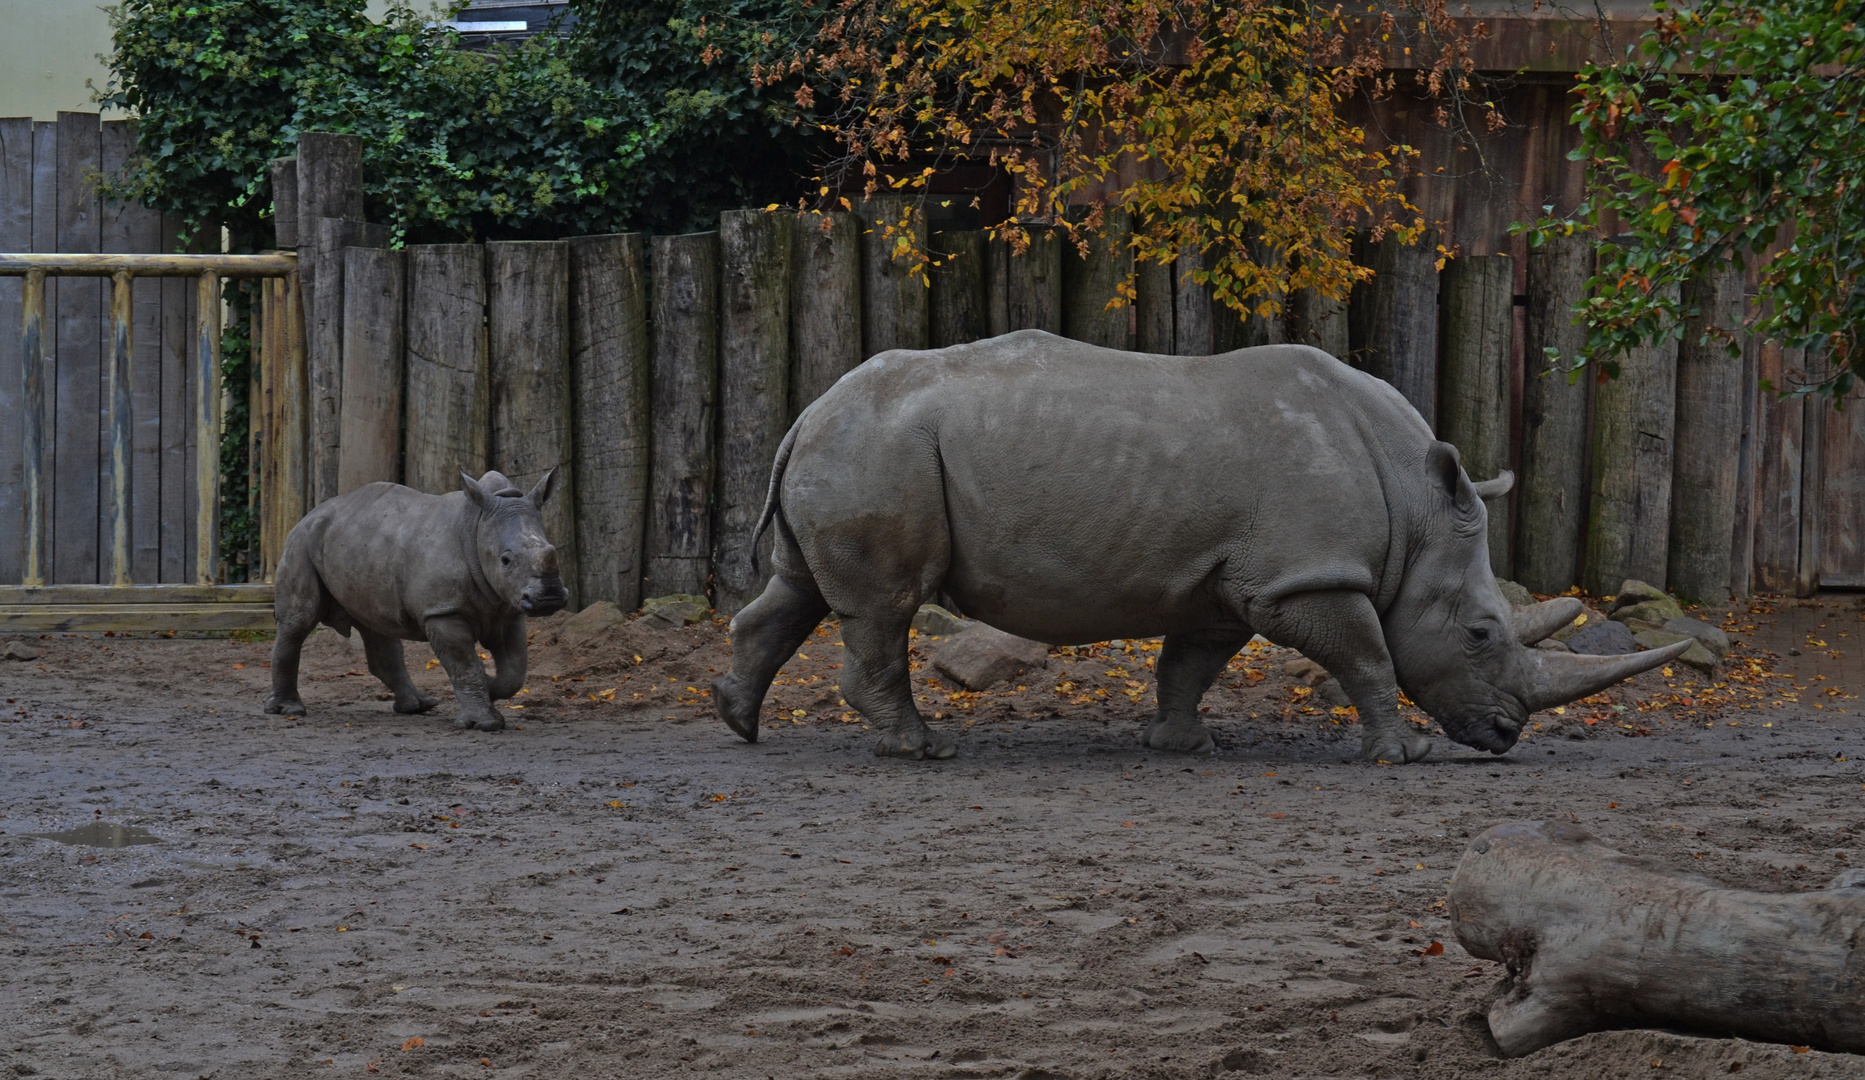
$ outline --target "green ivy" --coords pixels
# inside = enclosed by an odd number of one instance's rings
[[[1824,357],[1826,369],[1785,390],[1846,395],[1865,372],[1865,6],[1857,0],[1706,0],[1690,8],[1660,1],[1656,20],[1623,62],[1587,68],[1580,77],[1574,114],[1582,142],[1570,156],[1587,164],[1587,199],[1571,216],[1546,218],[1526,230],[1537,245],[1550,235],[1589,231],[1602,238],[1589,298],[1575,313],[1587,327],[1589,355],[1607,360],[1643,343],[1682,334],[1687,312],[1671,288],[1723,259],[1756,269],[1758,288],[1751,331]],[[1589,358],[1569,358],[1576,373]]]

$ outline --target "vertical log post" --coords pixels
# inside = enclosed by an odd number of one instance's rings
[[[1073,339],[1107,348],[1131,349],[1129,328],[1132,314],[1119,292],[1132,273],[1131,220],[1127,211],[1111,207],[1104,212],[1101,230],[1086,234],[1086,254],[1072,241],[1063,254],[1063,334]]]
[[[928,268],[931,279],[931,313],[930,346],[936,348],[975,341],[989,336],[987,266],[989,247],[986,235],[980,231],[947,230],[932,234],[931,247],[936,265]]]
[[[1737,488],[1730,557],[1730,589],[1737,598],[1746,599],[1753,594],[1757,484],[1760,448],[1757,444],[1759,409],[1758,365],[1759,343],[1753,334],[1743,334],[1741,389],[1741,433],[1737,471]]]
[[[47,358],[45,354],[43,331],[46,310],[45,273],[35,270],[27,273],[23,282],[21,339],[23,372],[22,467],[24,486],[24,545],[22,563],[22,584],[34,587],[45,585],[47,566],[45,555],[45,430]]]
[[[0,118],[0,251],[25,252],[32,251],[33,202],[32,120],[28,117]],[[9,431],[0,435],[0,583],[13,584],[22,579],[25,540],[21,529],[27,514],[24,504],[23,445]],[[0,417],[21,417],[19,431],[24,431],[22,394],[26,376],[24,355],[19,351],[25,316],[21,305],[22,287],[17,278],[0,279]]]
[[[1668,336],[1656,344],[1635,349],[1619,358],[1621,376],[1596,385],[1591,434],[1592,478],[1585,575],[1585,588],[1596,595],[1614,595],[1626,579],[1637,579],[1662,588],[1666,585],[1671,484],[1674,468],[1677,342]]]
[[[862,305],[864,358],[891,349],[925,349],[928,341],[928,288],[914,272],[926,235],[923,214],[900,196],[874,196],[856,204],[861,224],[863,292]]]
[[[581,601],[586,605],[607,600],[630,612],[639,607],[650,445],[650,357],[647,328],[648,304],[644,241],[640,233],[576,237],[570,240],[570,277],[571,375],[575,416],[577,536]]]
[[[791,395],[789,416],[792,421],[845,374],[863,361],[861,299],[862,276],[860,220],[846,212],[812,212],[801,215],[794,231],[791,279]]]
[[[1215,347],[1213,308],[1209,287],[1195,281],[1195,273],[1201,268],[1202,254],[1188,250],[1181,253],[1172,265],[1174,280],[1174,354],[1185,356],[1211,355]]]
[[[1173,263],[1148,259],[1137,261],[1135,267],[1136,347],[1139,352],[1160,355],[1174,355],[1174,332]]]
[[[1822,487],[1825,471],[1826,428],[1831,419],[1825,398],[1815,393],[1803,397],[1801,487],[1800,500],[1801,516],[1799,528],[1795,593],[1800,596],[1810,596],[1819,589],[1823,556],[1823,543],[1825,502]]]
[[[653,323],[651,473],[642,592],[645,597],[706,593],[711,543],[709,511],[714,479],[715,411],[719,374],[718,337],[718,233],[658,236],[652,239]]]
[[[198,277],[195,310],[194,345],[195,417],[195,485],[197,490],[193,578],[197,584],[211,584],[221,580],[219,523],[220,505],[220,444],[222,432],[221,393],[221,280],[217,272],[207,270]]]
[[[274,241],[277,249],[294,250],[299,244],[298,179],[298,162],[296,157],[283,157],[270,160],[268,169],[273,195]],[[354,216],[361,218],[359,209]]]
[[[552,493],[542,509],[546,535],[555,547],[571,610],[579,609],[579,565],[575,530],[576,484],[569,362],[569,249],[563,241],[506,241],[486,244],[487,310],[491,415],[490,446],[492,462],[521,489],[527,491],[548,472],[555,470]]]
[[[459,489],[461,472],[480,477],[490,466],[488,448],[490,434],[489,367],[485,308],[486,294],[485,249],[477,244],[411,246],[405,249],[406,271],[405,328],[406,415],[403,445],[404,484],[432,495]]]
[[[1514,259],[1505,255],[1463,257],[1452,261],[1442,274],[1442,310],[1441,437],[1458,448],[1466,472],[1474,479],[1491,479],[1510,466],[1510,373],[1512,360]],[[1487,502],[1489,553],[1492,573],[1505,578],[1512,577],[1510,496]]]
[[[107,404],[106,437],[110,491],[105,494],[105,534],[110,546],[109,583],[123,587],[131,584],[132,476],[132,453],[134,421],[132,356],[133,352],[133,276],[125,270],[113,274],[110,298],[111,347],[107,378]]]
[[[402,252],[382,248],[343,248],[342,397],[337,494],[342,494],[375,481],[400,482],[401,473],[404,377],[404,318],[405,272]]]
[[[762,552],[755,549],[753,533],[767,497],[775,455],[788,427],[790,358],[788,329],[795,216],[782,212],[739,210],[720,214],[719,251],[721,269],[716,506],[713,525],[713,563],[714,607],[723,615],[733,615],[759,596],[770,576],[770,534],[763,537]]]
[[[345,246],[383,246],[387,241],[368,243],[352,232],[328,232],[320,223],[325,219],[361,223],[364,219],[362,140],[359,136],[314,131],[300,133],[297,151],[297,238],[301,251],[300,274],[305,292],[303,304],[308,320],[307,368],[312,399],[310,413],[312,506],[336,494],[339,459],[341,384],[341,249]]]
[[[1409,245],[1390,235],[1377,245],[1375,286],[1368,325],[1366,370],[1394,386],[1410,402],[1429,426],[1436,430],[1438,298],[1437,248],[1440,238],[1435,230],[1428,230],[1417,245]]]
[[[108,467],[100,452],[106,443],[99,423],[109,408],[102,396],[109,363],[103,285],[97,277],[71,276],[55,282],[53,323],[49,333],[53,422],[50,427],[51,488],[47,495],[50,530],[47,545],[49,579],[56,584],[92,584],[109,581],[108,537],[101,525],[109,495],[101,486]],[[101,167],[101,124],[96,113],[59,112],[56,127],[56,175],[49,183],[52,202],[50,220],[56,247],[35,245],[37,250],[70,253],[100,253],[102,208],[92,180]]]
[[[1686,288],[1685,307],[1699,313],[1686,320],[1684,336],[1678,345],[1675,439],[1668,568],[1670,587],[1686,600],[1722,601],[1731,594],[1730,568],[1743,423],[1743,359],[1740,343],[1744,301],[1742,272],[1726,262],[1709,268]]]
[[[1329,297],[1314,287],[1296,290],[1291,303],[1291,337],[1294,342],[1312,346],[1339,358],[1345,358],[1350,353],[1347,301]]]
[[[1778,342],[1764,341],[1757,346],[1758,383],[1764,382],[1773,389],[1759,392],[1757,408],[1757,444],[1753,580],[1756,588],[1770,592],[1785,592],[1795,588],[1800,546],[1804,402],[1798,399],[1780,399],[1779,392],[1791,385],[1790,379],[1804,367],[1804,356],[1800,349],[1785,349]]]
[[[1585,237],[1557,237],[1529,250],[1526,270],[1528,298],[1525,323],[1522,451],[1515,572],[1516,580],[1535,593],[1558,594],[1577,584],[1585,508],[1588,393],[1595,371],[1590,369],[1571,382],[1567,373],[1570,360],[1584,352],[1586,329],[1575,324],[1574,308],[1584,300],[1593,264],[1593,248]]]
[[[1046,226],[1022,226],[1029,242],[1023,253],[1018,253],[1013,238],[1005,237],[993,241],[993,249],[1001,248],[1001,257],[993,256],[1003,267],[1005,318],[1004,332],[1026,329],[1038,329],[1060,335],[1063,330],[1062,307],[1062,239],[1056,231]]]

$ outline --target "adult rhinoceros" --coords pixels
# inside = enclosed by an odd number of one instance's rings
[[[1389,385],[1308,346],[1269,346],[1198,358],[1111,351],[1032,330],[934,351],[889,351],[866,361],[805,410],[781,444],[760,529],[775,524],[772,581],[733,621],[733,671],[713,686],[719,714],[739,736],[756,741],[761,703],[775,673],[827,613],[839,613],[845,649],[840,694],[880,732],[878,755],[949,758],[956,744],[924,723],[909,687],[908,626],[919,604],[943,589],[965,613],[1010,633],[1058,645],[1164,635],[1157,664],[1158,710],[1142,737],[1152,749],[1199,752],[1215,745],[1197,716],[1200,698],[1253,633],[1299,650],[1335,674],[1359,710],[1363,758],[1397,762],[1423,759],[1431,744],[1396,712],[1401,688],[1457,741],[1501,754],[1514,744],[1529,713],[1583,697],[1679,655],[1686,643],[1610,659],[1529,648],[1579,613],[1577,600],[1556,599],[1512,615],[1488,567],[1484,499],[1507,492],[1510,476],[1473,485],[1452,446],[1436,440],[1417,412]]]

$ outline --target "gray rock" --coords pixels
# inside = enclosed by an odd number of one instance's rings
[[[951,636],[965,629],[970,625],[967,621],[937,604],[922,604],[912,620],[911,627],[922,635],[941,637]]]
[[[1572,651],[1563,641],[1550,638],[1537,643],[1534,647],[1540,649],[1548,651],[1565,652],[1570,652]]]
[[[1311,687],[1317,687],[1331,678],[1330,673],[1312,660],[1302,657],[1286,663],[1283,667],[1284,673]]]
[[[568,619],[559,631],[558,641],[561,645],[571,648],[587,647],[605,640],[627,621],[627,615],[612,601],[597,601]]]
[[[40,654],[35,650],[19,641],[8,641],[2,654],[5,659],[15,661],[30,661],[38,659]]]
[[[1684,617],[1683,609],[1673,600],[1667,597],[1659,600],[1646,600],[1627,606],[1621,606],[1610,612],[1609,618],[1624,623],[1635,630],[1642,629],[1659,629],[1673,619]]]
[[[642,606],[643,620],[667,628],[676,628],[701,622],[710,616],[712,610],[708,597],[692,594],[674,594],[645,600]]]
[[[1589,621],[1562,642],[1573,652],[1585,655],[1607,656],[1629,654],[1637,651],[1637,643],[1631,631],[1622,624],[1611,620]]]
[[[933,668],[972,692],[984,690],[1009,680],[1026,671],[1047,666],[1048,646],[1042,643],[1014,636],[980,623],[973,623],[962,632],[945,639],[931,657]]]
[[[1730,639],[1721,629],[1702,620],[1687,616],[1683,616],[1664,623],[1661,629],[1668,632],[1688,635],[1695,638],[1718,660],[1725,658],[1731,647]]]
[[[1619,592],[1613,599],[1608,609],[1608,615],[1613,614],[1624,608],[1648,601],[1670,601],[1671,597],[1662,590],[1648,583],[1634,579],[1628,579],[1623,582]]]
[[[1338,680],[1330,676],[1320,683],[1312,696],[1330,708],[1352,707],[1354,703]]]
[[[1534,603],[1533,597],[1526,587],[1512,581],[1498,578],[1497,583],[1505,599],[1514,607],[1525,607]]]
[[[1607,616],[1599,610],[1589,606],[1583,606],[1581,615],[1572,623],[1551,635],[1552,640],[1563,642],[1586,626],[1599,624],[1608,621]]]
[[[1645,649],[1657,649],[1683,641],[1691,641],[1692,645],[1679,657],[1680,661],[1707,676],[1715,674],[1718,659],[1693,635],[1658,629],[1644,631],[1634,635],[1636,642]]]

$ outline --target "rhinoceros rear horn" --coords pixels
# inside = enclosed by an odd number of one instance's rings
[[[1534,645],[1573,621],[1584,610],[1581,601],[1573,597],[1559,597],[1516,611],[1512,614],[1512,632],[1517,641],[1524,646]]]
[[[1530,683],[1524,701],[1528,711],[1532,712],[1567,704],[1598,692],[1623,680],[1671,661],[1684,653],[1693,642],[1685,640],[1651,651],[1614,656],[1597,656],[1529,649]]]
[[[1514,474],[1508,470],[1501,470],[1495,478],[1472,483],[1479,498],[1486,501],[1502,497],[1512,489],[1514,481]]]
[[[530,501],[534,507],[541,508],[551,495],[556,468],[549,469],[525,496]]]

